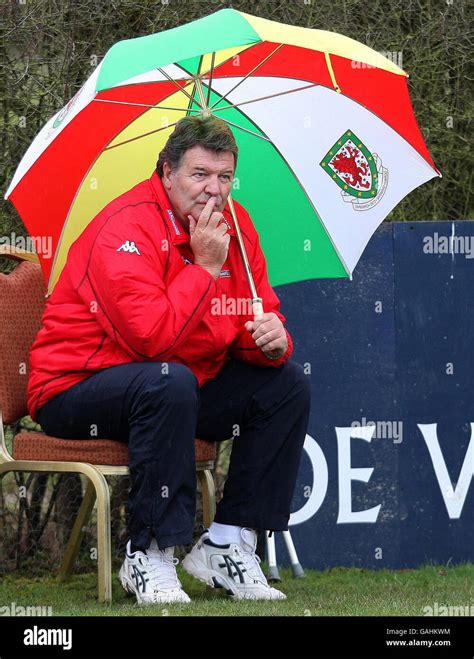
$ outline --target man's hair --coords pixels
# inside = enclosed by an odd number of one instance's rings
[[[208,116],[196,115],[198,116],[188,116],[178,121],[173,132],[170,136],[159,156],[156,167],[158,175],[163,177],[163,165],[166,160],[172,170],[177,169],[181,162],[181,158],[187,150],[195,146],[200,146],[214,152],[221,152],[228,151],[234,153],[234,170],[237,164],[238,149],[234,136],[228,124],[222,120],[212,115]]]

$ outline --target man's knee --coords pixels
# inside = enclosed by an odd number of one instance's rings
[[[164,401],[181,405],[197,406],[199,402],[199,387],[197,379],[191,370],[182,364],[171,362],[158,363],[148,364],[143,377],[140,383],[140,397],[143,399],[152,396],[157,402]]]
[[[284,370],[289,386],[297,390],[301,396],[301,400],[310,403],[311,391],[310,378],[302,365],[297,362],[290,360],[284,363]]]

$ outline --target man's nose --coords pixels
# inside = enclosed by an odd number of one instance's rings
[[[212,196],[217,196],[221,194],[220,182],[217,175],[209,178],[207,182],[205,190],[208,195]]]

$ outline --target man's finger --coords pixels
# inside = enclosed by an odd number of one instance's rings
[[[247,331],[251,331],[256,332],[260,326],[265,324],[275,318],[279,319],[275,314],[271,313],[264,313],[255,317],[253,321],[248,321],[244,324]]]
[[[224,222],[223,224],[219,224],[217,227],[218,235],[226,235],[228,228],[226,224]]]
[[[261,336],[272,329],[278,325],[273,325],[273,319],[262,319],[258,316],[254,321],[254,334],[253,338],[257,338]]]
[[[258,329],[259,326],[268,321],[268,318],[265,317],[265,314],[261,314],[259,315],[254,317],[254,331]]]
[[[199,217],[197,225],[200,228],[204,228],[208,223],[212,215],[214,207],[217,202],[217,197],[210,197],[203,209]]]
[[[284,354],[288,348],[287,344],[282,344],[282,342],[278,339],[273,341],[272,341],[264,346],[261,350],[265,353],[270,353],[277,349],[282,351],[282,354]]]
[[[267,332],[263,335],[258,338],[255,342],[258,347],[261,347],[269,343],[278,339],[282,336],[278,328],[273,329]]]
[[[211,214],[208,224],[208,228],[211,229],[218,228],[216,227],[220,226],[221,221],[227,228],[227,224],[223,215],[221,212],[216,211]]]

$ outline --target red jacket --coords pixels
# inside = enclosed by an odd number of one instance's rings
[[[51,398],[102,369],[129,362],[152,361],[178,362],[190,367],[201,385],[216,376],[229,356],[266,367],[279,366],[289,358],[293,349],[290,334],[287,353],[277,360],[269,360],[255,344],[244,323],[252,318],[242,300],[251,298],[230,211],[224,210],[231,237],[227,259],[216,282],[204,268],[194,264],[188,235],[174,217],[169,200],[158,176],[155,172],[150,179],[142,182],[110,203],[96,216],[70,248],[66,264],[45,309],[40,330],[30,352],[30,372],[28,386],[28,410],[35,421],[36,411]],[[262,297],[265,312],[275,312],[284,323],[285,318],[279,311],[280,302],[268,281],[265,260],[256,231],[248,214],[243,207],[234,203],[258,294]]]

